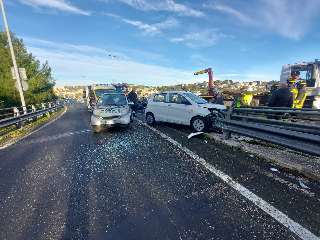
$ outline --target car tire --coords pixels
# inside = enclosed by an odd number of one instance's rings
[[[202,132],[206,130],[208,126],[208,124],[205,118],[201,117],[196,117],[191,120],[191,126],[194,131],[198,132]]]
[[[153,114],[151,113],[147,113],[146,116],[146,120],[149,125],[151,125],[155,124],[155,118]]]

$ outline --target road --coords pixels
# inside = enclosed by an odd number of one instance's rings
[[[1,159],[0,164],[0,239],[320,239],[320,191],[319,182],[289,171],[271,172],[272,165],[262,159],[217,143],[200,135],[188,139],[191,128],[161,123],[151,126],[146,125],[142,113],[134,121],[132,130],[114,129],[98,133],[91,132],[89,126],[90,115],[81,104],[71,104],[65,113],[58,120],[14,144],[0,150]],[[309,187],[303,189],[300,182]]]

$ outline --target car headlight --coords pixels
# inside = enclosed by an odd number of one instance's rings
[[[95,110],[94,109],[93,114],[96,115],[100,114],[100,111],[99,110]]]
[[[121,109],[121,114],[125,115],[126,114],[129,112],[129,108],[123,108],[125,109]]]

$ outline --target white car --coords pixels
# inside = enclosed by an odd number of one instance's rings
[[[166,91],[153,94],[149,99],[147,107],[145,111],[146,115],[146,120],[149,125],[153,124],[157,121],[173,123],[185,125],[190,125],[194,130],[198,132],[205,131],[208,127],[215,128],[216,121],[215,120],[217,116],[222,117],[221,111],[227,108],[222,105],[209,103],[205,100],[197,95],[190,92],[180,91]]]

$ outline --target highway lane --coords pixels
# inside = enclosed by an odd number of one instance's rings
[[[187,139],[190,129],[177,126],[159,124],[150,129],[138,119],[134,121],[133,131],[114,129],[96,134],[89,130],[90,113],[86,112],[80,104],[68,106],[68,111],[57,121],[13,145],[0,151],[1,156],[0,169],[0,189],[1,239],[211,239],[275,239],[295,239],[299,237],[253,203],[198,162],[194,157],[155,131],[156,130],[181,144],[272,204],[310,231],[319,236],[317,228],[319,221],[319,188],[316,182],[308,179],[303,179],[312,190],[304,192],[290,184],[298,176],[278,175],[285,183],[260,173],[268,170],[268,165],[248,155],[217,144],[208,139],[198,137]],[[289,197],[294,197],[296,203],[290,203]]]

